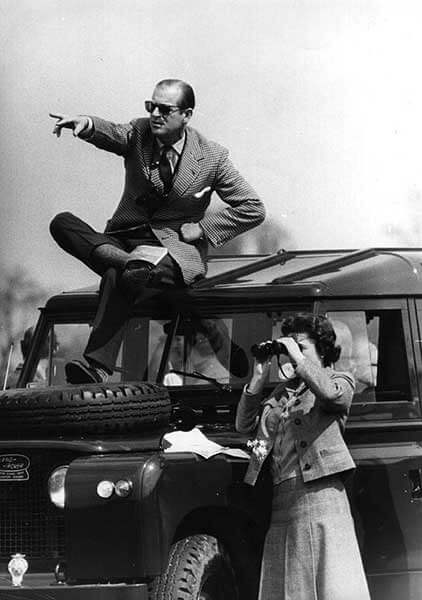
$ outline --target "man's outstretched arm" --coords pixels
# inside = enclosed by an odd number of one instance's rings
[[[92,144],[98,148],[114,153],[120,156],[125,156],[129,148],[133,131],[133,123],[117,124],[94,116],[80,115],[67,115],[60,113],[50,113],[51,117],[57,119],[53,132],[58,137],[60,137],[62,129],[72,129],[74,137],[78,137]]]
[[[49,116],[57,120],[54,127],[53,132],[57,137],[60,137],[63,128],[72,129],[74,137],[79,137],[82,133],[89,134],[89,131],[92,127],[92,122],[88,116],[79,115],[75,116],[66,115],[61,113],[49,113]]]

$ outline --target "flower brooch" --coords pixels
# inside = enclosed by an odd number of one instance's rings
[[[268,441],[263,439],[255,439],[253,440],[248,440],[246,446],[251,449],[252,453],[256,458],[260,462],[264,462],[268,455],[270,449],[270,445]]]

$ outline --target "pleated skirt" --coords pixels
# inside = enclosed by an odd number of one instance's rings
[[[274,492],[271,524],[266,537],[261,573],[259,600],[369,600],[370,598],[347,495],[342,480],[335,475],[312,482],[304,483],[299,477],[291,479],[274,486]]]

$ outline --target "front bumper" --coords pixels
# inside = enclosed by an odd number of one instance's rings
[[[107,584],[75,585],[57,584],[55,578],[50,574],[29,574],[24,577],[23,585],[20,587],[15,587],[8,583],[9,577],[1,573],[0,578],[0,600],[9,600],[148,600],[147,584],[143,583],[137,584]]]

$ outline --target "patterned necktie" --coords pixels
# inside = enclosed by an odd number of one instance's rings
[[[159,163],[159,171],[160,177],[164,185],[164,193],[168,194],[171,186],[173,175],[172,169],[172,165],[169,156],[169,152],[172,147],[170,146],[164,146],[161,155]]]

